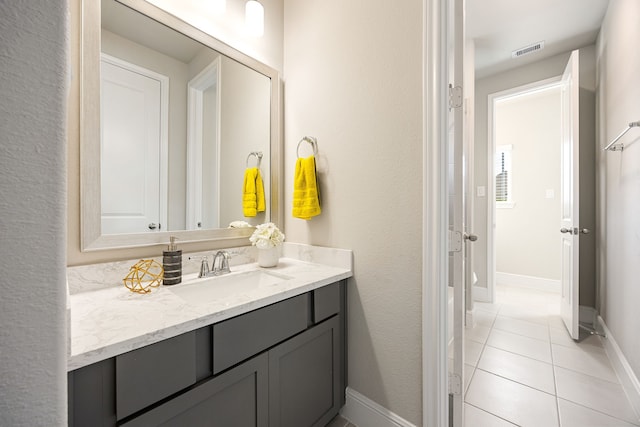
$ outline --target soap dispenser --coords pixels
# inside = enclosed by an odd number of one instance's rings
[[[181,283],[182,275],[182,250],[178,250],[175,242],[177,237],[171,236],[169,245],[167,250],[163,251],[163,264],[164,272],[163,285],[173,285]]]

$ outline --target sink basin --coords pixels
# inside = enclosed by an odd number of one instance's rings
[[[192,304],[206,304],[235,295],[241,295],[261,288],[265,288],[291,279],[291,277],[277,273],[267,272],[260,270],[252,270],[254,271],[241,272],[199,279],[195,282],[171,287],[169,290],[179,297]]]

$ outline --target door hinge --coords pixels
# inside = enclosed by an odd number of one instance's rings
[[[448,380],[449,378],[448,385],[448,390],[449,394],[457,395],[461,395],[462,393],[462,381],[461,377],[457,374],[449,373]]]
[[[448,230],[448,252],[462,252],[462,243],[463,237],[461,232],[453,231]]]
[[[449,108],[451,109],[456,108],[460,108],[463,104],[463,92],[461,86],[454,86],[449,83]]]

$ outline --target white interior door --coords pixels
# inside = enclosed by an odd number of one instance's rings
[[[571,55],[562,78],[561,107],[562,117],[561,132],[562,136],[561,147],[561,216],[560,227],[562,247],[561,256],[561,316],[572,338],[577,340],[579,336],[579,238],[580,234],[579,221],[579,78],[579,53],[576,49]]]
[[[449,270],[449,288],[452,292],[453,299],[449,306],[449,327],[452,335],[449,347],[449,391],[451,407],[449,425],[456,427],[462,427],[464,423],[464,345],[465,299],[465,238],[464,151],[463,129],[464,125],[463,94],[464,75],[463,71],[464,53],[464,0],[449,0],[449,78],[451,89],[450,95],[448,155],[450,171],[449,178],[449,227],[450,235],[449,260],[451,264]]]
[[[168,81],[165,77],[117,59],[103,56],[101,63],[101,192],[102,234],[135,233],[157,231],[166,226],[166,175],[166,168],[162,164],[162,147],[166,145],[166,106],[163,101]]]

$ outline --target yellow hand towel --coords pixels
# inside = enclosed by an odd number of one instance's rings
[[[243,213],[245,217],[255,217],[257,213],[265,210],[265,203],[264,188],[259,168],[255,167],[253,168],[247,168],[245,172],[243,188],[243,197],[242,199]]]
[[[319,193],[319,189],[317,181],[314,155],[304,158],[298,158],[296,164],[294,179],[293,208],[292,213],[294,217],[308,220],[321,213]]]
[[[264,186],[263,181],[261,175],[260,169],[256,168],[257,173],[256,174],[256,188],[257,208],[257,212],[264,212],[266,208],[266,204],[264,190]]]

